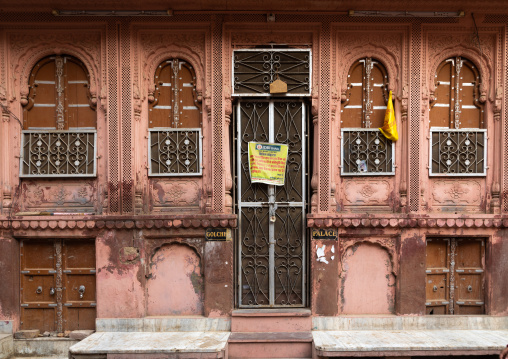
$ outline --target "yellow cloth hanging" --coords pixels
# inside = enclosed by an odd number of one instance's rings
[[[389,93],[389,98],[385,115],[383,127],[379,129],[384,136],[388,139],[394,141],[398,141],[398,135],[392,100],[392,90]]]

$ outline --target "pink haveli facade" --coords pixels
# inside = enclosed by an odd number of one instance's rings
[[[224,347],[212,353],[189,350],[188,357],[272,358],[305,357],[495,355],[503,346],[485,344],[490,334],[508,344],[508,109],[508,13],[504,1],[429,1],[412,4],[402,1],[277,1],[194,1],[165,3],[158,1],[43,1],[0,2],[0,270],[0,333],[11,335],[21,330],[60,332],[88,329],[109,333],[224,333]],[[251,141],[289,145],[285,186],[250,183],[246,145]],[[475,330],[484,330],[484,345],[472,347],[454,340],[437,345],[388,346],[374,343],[368,336],[425,333],[431,329],[468,335]],[[182,354],[155,346],[144,354],[71,351],[72,358],[177,358]],[[379,134],[391,90],[399,139],[393,143]],[[345,345],[344,335],[366,335],[354,345]],[[270,85],[279,78],[288,88],[270,93]]]

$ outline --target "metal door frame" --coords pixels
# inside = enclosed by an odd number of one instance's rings
[[[234,151],[236,159],[236,204],[239,216],[237,255],[238,264],[237,281],[237,303],[239,308],[272,308],[307,307],[307,250],[308,246],[307,239],[306,217],[307,207],[307,148],[308,144],[307,133],[307,107],[303,99],[285,99],[281,98],[275,99],[240,99],[237,104],[236,109],[236,142]],[[275,186],[268,184],[268,202],[242,202],[241,197],[242,188],[241,183],[242,176],[238,174],[241,169],[241,135],[242,131],[241,124],[241,103],[248,103],[246,102],[257,103],[261,102],[268,103],[269,109],[269,121],[268,130],[270,143],[275,143],[274,114],[274,104],[277,102],[296,102],[301,104],[301,137],[302,159],[302,187],[301,202],[275,202]],[[269,207],[269,214],[275,214],[276,207],[294,207],[301,208],[302,212],[302,275],[301,279],[302,283],[302,303],[298,305],[275,305],[275,248],[274,231],[275,223],[269,221],[269,305],[250,305],[242,304],[242,246],[241,242],[242,224],[242,208],[255,207]]]

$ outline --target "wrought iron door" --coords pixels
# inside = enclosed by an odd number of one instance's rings
[[[239,217],[238,272],[238,303],[240,307],[282,307],[293,306],[300,307],[306,305],[306,269],[305,265],[306,247],[305,209],[306,203],[306,150],[305,105],[302,101],[268,100],[240,101],[237,107],[237,181],[237,194]],[[284,187],[250,182],[248,158],[248,145],[250,141],[288,144],[288,156]]]

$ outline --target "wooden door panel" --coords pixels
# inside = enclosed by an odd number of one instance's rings
[[[447,305],[427,305],[426,308],[426,314],[429,315],[441,315],[448,314],[448,312]]]
[[[49,307],[48,308],[46,304],[45,308],[22,308],[21,313],[21,329],[39,329],[41,333],[47,331],[51,332],[56,330],[56,307]]]
[[[485,314],[483,305],[479,306],[475,306],[459,305],[461,306],[457,306],[455,313],[455,314],[460,315],[478,315]]]
[[[445,301],[449,299],[447,294],[449,290],[447,283],[447,274],[434,274],[430,275],[427,275],[426,294],[427,302],[432,301]]]
[[[63,249],[63,264],[65,269],[77,270],[82,269],[89,271],[95,269],[95,246],[94,241],[88,240],[81,241],[65,241]]]
[[[448,253],[449,241],[445,239],[437,239],[439,240],[432,239],[427,240],[426,257],[426,265],[427,269],[448,269]]]
[[[458,240],[458,248],[456,262],[456,269],[483,269],[483,247],[484,247],[482,239],[466,239],[462,240]]]
[[[456,292],[458,301],[472,301],[479,302],[483,301],[482,288],[482,274],[465,274],[463,275],[459,275],[457,279],[457,285]]]
[[[85,303],[89,304],[95,302],[95,294],[96,290],[95,275],[91,274],[87,275],[75,274],[65,274],[64,277],[64,302],[67,303]],[[80,298],[80,286],[84,286],[84,292],[82,298]]]
[[[95,330],[96,308],[90,307],[84,308],[71,306],[73,307],[65,307],[64,310],[64,326],[65,330]]]
[[[54,245],[53,241],[21,241],[21,270],[54,270],[56,265],[55,260],[55,252]]]
[[[28,275],[23,275],[21,279],[22,281],[21,291],[22,295],[22,303],[56,303],[56,297],[55,293],[50,290],[56,288],[54,274],[42,275],[36,275],[26,274]]]

